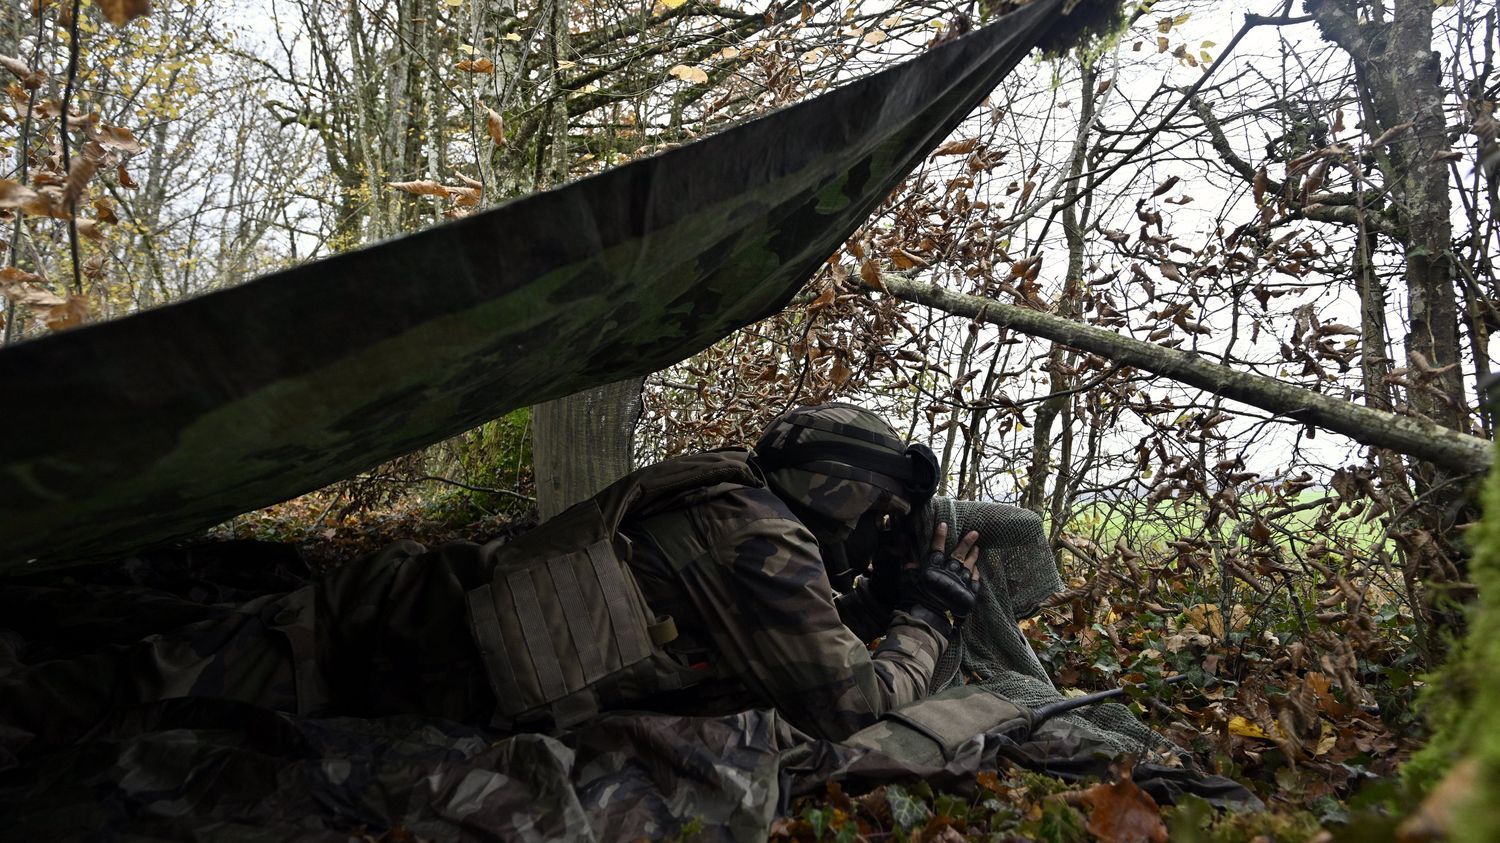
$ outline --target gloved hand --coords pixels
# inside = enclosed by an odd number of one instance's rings
[[[953,627],[962,622],[972,609],[977,598],[979,585],[977,569],[979,533],[970,531],[957,545],[951,555],[945,551],[948,525],[940,522],[934,531],[931,550],[926,560],[903,570],[901,594],[896,607],[928,623],[946,636],[951,636]]]

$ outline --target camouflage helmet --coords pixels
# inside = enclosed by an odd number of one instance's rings
[[[797,510],[813,513],[821,520],[842,526],[845,537],[862,517],[871,512],[905,515],[921,507],[936,489],[938,463],[926,445],[904,443],[889,425],[870,411],[846,403],[799,407],[780,416],[769,425],[755,446],[758,463],[774,491]]]

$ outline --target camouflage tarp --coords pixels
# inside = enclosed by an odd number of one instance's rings
[[[122,552],[211,525],[227,517],[311,490],[523,406],[667,366],[783,306],[812,272],[1037,42],[1075,23],[1059,14],[1064,0],[1035,0],[993,24],[905,63],[696,143],[436,228],[274,274],[244,285],[130,317],[22,344],[0,352],[0,375],[11,411],[0,415],[0,573]]]

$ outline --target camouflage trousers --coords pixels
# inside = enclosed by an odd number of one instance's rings
[[[45,586],[0,586],[0,769],[21,750],[71,742],[132,706],[185,697],[208,697],[245,702],[276,711],[299,714],[339,713],[357,715],[420,714],[470,722],[486,720],[494,704],[464,612],[464,591],[486,575],[479,545],[455,543],[428,550],[416,542],[400,542],[298,589],[235,603],[203,603],[160,589]]]

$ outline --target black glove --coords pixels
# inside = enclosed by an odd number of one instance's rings
[[[950,636],[954,626],[962,623],[972,609],[977,599],[979,584],[963,561],[942,551],[933,551],[924,563],[903,571],[901,597],[896,607],[930,624],[946,636]],[[948,621],[950,613],[954,622]]]

